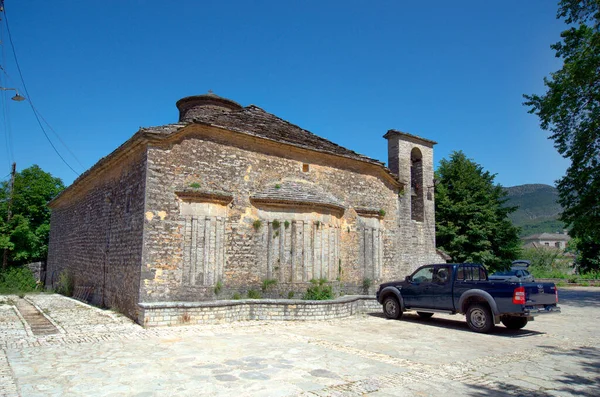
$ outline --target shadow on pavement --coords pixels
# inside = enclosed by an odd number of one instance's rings
[[[547,360],[554,360],[559,363],[566,359],[575,357],[577,367],[573,369],[576,374],[564,374],[552,380],[558,385],[550,391],[566,395],[574,395],[588,397],[595,397],[600,395],[600,349],[595,347],[585,347],[566,350],[559,350],[555,347],[547,346],[542,346],[548,355]],[[502,396],[506,395],[541,396],[547,396],[549,390],[541,391],[537,391],[501,382],[497,382],[492,389],[482,385],[475,386],[467,385],[474,390],[468,395],[475,396]]]
[[[578,307],[600,307],[600,287],[592,287],[584,289],[564,288],[558,287],[559,301],[559,306],[562,304]]]
[[[400,320],[388,320],[391,321],[399,321],[413,323],[418,323],[424,326],[431,326],[439,328],[450,329],[459,331],[472,332],[468,326],[462,315],[457,315],[457,320],[452,320],[441,318],[437,318],[434,316],[428,319],[424,319],[413,313],[404,313]],[[517,338],[541,335],[546,333],[526,329],[516,330],[509,330],[500,324],[493,329],[490,334],[503,337],[513,338]],[[372,312],[367,315],[375,317],[386,319],[383,313],[376,312]]]

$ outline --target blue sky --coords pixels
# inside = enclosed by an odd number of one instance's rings
[[[177,121],[176,101],[185,96],[205,93],[209,90],[245,105],[253,104],[345,147],[387,162],[386,130],[394,128],[437,141],[435,152],[436,163],[458,149],[496,175],[496,182],[508,186],[530,183],[554,184],[569,164],[557,154],[535,116],[527,114],[521,94],[544,92],[542,78],[561,66],[548,45],[557,41],[565,25],[555,18],[557,3],[551,0],[463,1],[217,1],[110,0],[101,2],[68,0],[6,0],[7,19],[31,101],[80,161],[83,169],[51,131],[47,132],[65,159],[81,173],[128,139],[141,126],[162,125]],[[36,163],[69,185],[76,176],[56,155],[44,137],[27,103],[7,101],[8,120],[0,119],[0,176],[8,174],[11,160],[16,161],[19,170]],[[6,71],[1,84],[23,91],[2,20],[2,66]],[[14,94],[5,92],[5,101]]]

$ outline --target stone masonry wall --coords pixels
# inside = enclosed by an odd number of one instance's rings
[[[397,188],[390,182],[368,170],[354,169],[341,159],[337,167],[324,155],[257,140],[236,143],[231,136],[220,136],[205,126],[193,125],[186,128],[191,135],[174,143],[149,146],[143,261],[141,279],[141,302],[180,301],[193,301],[213,299],[230,297],[235,292],[243,293],[251,289],[259,289],[266,278],[279,278],[279,282],[286,281],[288,276],[277,272],[278,260],[293,257],[293,248],[286,244],[293,239],[290,233],[299,233],[300,224],[309,233],[330,233],[328,238],[318,243],[337,256],[337,263],[329,263],[326,274],[330,282],[337,278],[348,291],[362,289],[364,279],[380,276],[373,285],[387,276],[398,274],[398,230],[399,200]],[[203,191],[228,192],[234,196],[224,216],[220,204],[204,208],[200,219],[207,223],[195,233],[205,235],[204,243],[209,255],[219,236],[220,224],[224,222],[223,253],[223,268],[210,284],[199,280],[190,285],[183,271],[188,255],[184,248],[190,222],[182,213],[183,202],[176,192],[191,188]],[[294,179],[313,183],[338,199],[346,209],[342,216],[316,209],[256,208],[249,196],[285,179]],[[355,211],[359,206],[385,210],[385,217],[375,220],[377,228],[372,227],[373,218],[365,222]],[[281,255],[269,266],[268,256],[274,240],[281,243]],[[375,263],[381,263],[378,273],[365,268],[365,246]],[[309,280],[298,274],[298,283],[305,285],[295,290],[305,290]],[[220,252],[215,252],[207,261],[217,263]],[[272,225],[274,218],[283,224],[275,232]],[[284,230],[283,221],[300,221]],[[375,243],[364,244],[365,235]],[[257,220],[261,221],[261,227],[253,227]],[[308,173],[303,171],[303,165],[309,165]],[[364,228],[368,223],[370,231],[366,234]],[[340,252],[330,251],[336,247]],[[223,130],[222,134],[233,134]]]
[[[347,317],[361,313],[380,311],[382,306],[372,297],[364,296],[349,296],[330,301],[267,300],[234,300],[207,302],[177,302],[141,303],[138,322],[145,327],[170,326],[197,324],[207,324],[221,322],[263,320],[286,321],[303,321],[326,320]]]
[[[398,266],[393,269],[394,273],[384,273],[384,278],[388,280],[395,278],[399,275],[405,275],[409,274],[418,267],[425,264],[446,262],[435,252],[435,214],[433,182],[434,178],[433,145],[420,140],[407,137],[391,136],[388,142],[389,168],[398,175],[400,180],[405,183],[404,192],[400,194],[399,211],[398,215],[399,223],[399,230],[397,236],[397,244],[399,248],[399,255]],[[418,148],[422,155],[422,178],[423,184],[419,187],[423,193],[420,197],[411,195],[411,153],[414,148]],[[411,219],[411,199],[423,199],[423,221],[416,221]]]
[[[66,191],[65,197],[60,197],[52,206],[51,224],[46,283],[47,287],[56,287],[61,273],[66,270],[73,278],[75,287],[89,287],[92,291],[89,300],[96,305],[116,308],[133,318],[137,318],[143,230],[146,157],[144,148],[139,148],[134,152],[129,152],[120,159],[119,163],[88,177],[75,191]]]

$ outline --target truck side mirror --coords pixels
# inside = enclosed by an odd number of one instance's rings
[[[410,282],[412,281],[412,277],[409,275],[410,276],[406,276],[405,279],[406,282]]]

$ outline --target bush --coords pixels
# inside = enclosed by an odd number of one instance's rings
[[[232,297],[233,300],[239,300],[241,299],[241,295],[237,292],[235,292]]]
[[[263,279],[262,288],[261,286],[263,293],[264,293],[273,289],[277,283],[277,280],[275,279],[265,279],[264,281]]]
[[[331,285],[327,285],[327,280],[322,278],[318,280],[313,279],[310,281],[312,285],[308,288],[303,298],[305,300],[328,300],[333,299],[333,290]]]
[[[33,274],[27,267],[10,267],[0,273],[0,293],[8,294],[9,293],[22,293],[35,291],[37,287]]]
[[[248,291],[248,298],[251,299],[261,299],[262,297],[261,293],[260,292],[256,290],[251,289],[249,290]]]
[[[56,290],[57,293],[70,297],[73,296],[74,284],[74,280],[71,274],[68,270],[64,270],[59,274]]]

